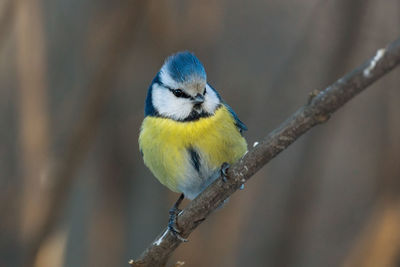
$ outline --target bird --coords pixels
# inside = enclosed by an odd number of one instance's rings
[[[219,93],[208,83],[205,68],[198,58],[192,52],[184,51],[175,53],[168,57],[152,81],[148,89],[145,104],[144,120],[141,125],[139,137],[139,147],[144,163],[161,183],[173,191],[181,194],[169,212],[169,218],[168,229],[177,237],[183,241],[187,241],[179,235],[180,231],[176,223],[176,219],[180,211],[179,206],[185,197],[192,200],[221,175],[225,179],[226,171],[229,166],[239,160],[247,151],[247,143],[243,135],[247,128],[234,111],[221,97]]]

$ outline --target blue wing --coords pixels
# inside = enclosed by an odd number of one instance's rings
[[[229,105],[224,102],[222,102],[227,108],[234,118],[235,120],[235,124],[238,128],[241,134],[243,134],[243,132],[248,130],[247,126],[239,119],[237,115],[234,111]]]
[[[216,90],[208,83],[208,84],[212,90],[216,93],[222,104],[227,107],[227,108],[234,118],[235,120],[235,125],[237,126],[240,133],[243,134],[243,132],[248,130],[247,126],[239,119],[237,115],[231,107],[224,101]]]

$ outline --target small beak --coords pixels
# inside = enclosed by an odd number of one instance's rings
[[[199,105],[197,104],[202,104],[204,101],[204,96],[200,94],[197,94],[192,101],[194,104]]]

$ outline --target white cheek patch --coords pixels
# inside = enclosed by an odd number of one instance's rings
[[[204,103],[203,104],[203,109],[208,113],[213,114],[220,103],[220,101],[217,95],[211,87],[207,84],[206,87],[206,94],[204,95],[205,99]]]
[[[152,101],[153,105],[160,115],[166,117],[171,118],[177,120],[182,120],[189,116],[192,110],[193,105],[189,99],[183,98],[178,98],[171,92],[167,89],[163,87],[158,84],[153,84],[152,93]]]

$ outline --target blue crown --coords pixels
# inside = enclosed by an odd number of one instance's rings
[[[191,80],[194,78],[198,78],[206,80],[206,73],[204,68],[202,64],[199,60],[193,53],[186,51],[182,52],[179,52],[167,58],[164,65],[169,74],[175,81],[180,82],[186,82]]]

